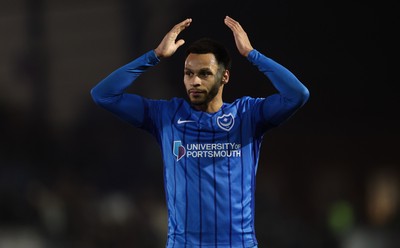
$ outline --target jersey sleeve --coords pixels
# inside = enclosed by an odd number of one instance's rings
[[[136,79],[143,73],[151,67],[159,63],[159,61],[153,49],[129,63],[117,69],[97,84],[91,91],[91,95],[95,103],[105,109],[111,112],[120,118],[138,127],[142,126],[145,119],[146,109],[148,105],[147,103],[147,99],[141,96],[135,94],[125,93],[126,89],[133,84]]]
[[[271,127],[278,126],[291,116],[306,103],[309,97],[309,91],[296,77],[293,73],[278,63],[262,54],[256,50],[252,50],[247,57],[249,61],[259,69],[271,82],[278,92],[277,94],[270,95],[264,99],[259,113],[262,117],[266,126]]]

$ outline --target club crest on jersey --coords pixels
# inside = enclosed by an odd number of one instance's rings
[[[181,141],[180,140],[178,141],[174,141],[173,148],[173,153],[176,157],[177,161],[178,161],[186,154],[186,150],[184,146],[183,146]]]
[[[219,117],[217,117],[217,123],[220,128],[225,131],[230,131],[234,125],[234,118],[232,114],[233,113],[228,113],[230,114],[225,114]]]

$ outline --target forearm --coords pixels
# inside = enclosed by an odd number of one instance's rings
[[[149,68],[157,64],[159,60],[153,51],[150,51],[138,58],[114,71],[95,86],[91,91],[92,98],[98,105],[113,113],[122,119],[138,127],[142,125],[145,112],[145,105],[144,103],[145,99],[139,95],[124,93],[127,88],[132,85],[137,78]]]
[[[264,102],[262,110],[263,119],[272,126],[278,126],[295,113],[309,98],[309,90],[286,68],[255,50],[252,50],[248,56],[248,60],[260,70],[271,82],[278,92],[278,94],[274,94],[267,97]]]
[[[129,63],[121,67],[113,72],[101,81],[91,90],[91,94],[93,99],[96,103],[100,105],[112,103],[119,101],[122,97],[126,89],[133,84],[136,79],[149,68],[157,64],[159,61],[153,50],[151,50]]]
[[[248,60],[254,65],[266,76],[267,76],[273,85],[284,99],[294,105],[298,107],[302,106],[309,98],[309,92],[307,88],[296,78],[296,76],[287,69],[278,63],[260,53],[256,50],[252,50],[248,55]]]

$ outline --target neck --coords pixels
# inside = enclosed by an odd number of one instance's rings
[[[218,112],[221,107],[222,107],[223,103],[222,98],[219,98],[215,97],[212,101],[199,105],[192,105],[193,108],[199,111],[201,111],[209,113],[213,113]]]

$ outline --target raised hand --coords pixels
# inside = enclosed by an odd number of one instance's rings
[[[192,20],[193,19],[189,18],[175,25],[165,36],[161,42],[155,50],[157,57],[162,58],[166,58],[171,56],[175,53],[177,49],[185,43],[186,42],[182,39],[177,40],[178,35],[185,29],[190,26]]]
[[[238,49],[240,54],[246,57],[251,50],[253,50],[253,48],[247,35],[247,34],[239,23],[239,22],[228,16],[226,16],[224,20],[224,23],[232,30],[237,48]]]

